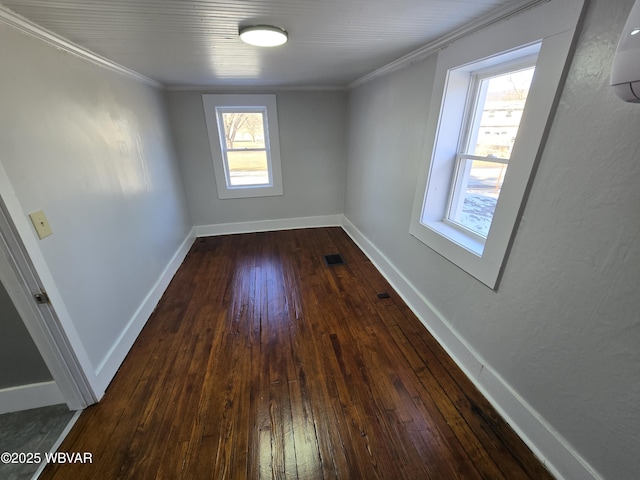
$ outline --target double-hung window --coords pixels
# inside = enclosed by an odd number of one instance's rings
[[[479,242],[483,242],[489,231],[518,131],[535,68],[535,57],[528,57],[523,61],[509,62],[475,72],[470,74],[469,91],[460,144],[456,158],[445,219],[452,225],[466,230],[469,235],[474,235]]]
[[[409,233],[490,288],[495,288],[515,232],[535,165],[542,154],[548,123],[552,117],[577,24],[584,4],[584,0],[567,0],[563,2],[546,2],[506,20],[495,23],[454,42],[439,52],[425,135],[425,159],[419,172]]]
[[[282,195],[282,184],[276,103],[275,95],[224,95],[204,94],[203,100],[218,194],[220,199],[271,196]]]
[[[217,125],[220,137],[221,150],[225,169],[225,180],[228,187],[257,186],[269,185],[273,176],[270,170],[271,162],[269,161],[270,151],[267,133],[268,125],[266,117],[266,107],[244,107],[216,107]]]

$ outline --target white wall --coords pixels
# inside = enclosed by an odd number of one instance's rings
[[[0,192],[14,207],[12,214],[32,254],[44,260],[40,266],[55,308],[95,386],[104,388],[115,372],[149,309],[158,281],[191,229],[181,178],[177,165],[162,94],[159,90],[55,48],[4,24],[0,24],[0,63],[2,67],[2,83],[0,91],[0,160],[7,191]],[[24,227],[27,213],[44,209],[54,234],[42,240],[35,240],[35,231]]]
[[[189,201],[190,212],[196,226],[332,215],[342,214],[344,193],[346,125],[346,92],[276,92],[284,195],[271,197],[220,200],[217,196],[211,151],[206,128],[201,92],[183,91],[174,91],[166,93],[177,151]]]
[[[344,209],[346,217],[426,301],[433,313],[492,371],[528,405],[555,434],[605,478],[615,480],[637,478],[640,422],[640,297],[636,292],[640,279],[640,167],[639,106],[620,103],[608,86],[610,60],[632,1],[591,0],[588,5],[585,27],[498,292],[488,289],[408,235],[417,166],[428,159],[422,143],[436,60],[432,58],[357,88],[347,96],[340,92],[278,92],[285,196],[266,199],[217,199],[200,92],[169,92],[167,98],[193,223],[203,225],[338,214]],[[25,229],[51,273],[66,327],[73,331],[95,374],[108,381],[130,339],[122,337],[137,317],[140,308],[189,232],[190,222],[161,93],[155,89],[95,66],[0,24],[0,62],[3,71],[0,92],[0,161],[24,217],[29,211],[45,209],[55,234],[39,242]],[[347,119],[349,129],[346,195],[344,159]]]
[[[503,383],[493,391],[504,389],[532,413],[559,443],[585,460],[584,470],[611,480],[637,479],[640,466],[640,296],[637,292],[640,276],[640,105],[623,104],[608,85],[612,56],[632,2],[588,1],[585,24],[548,140],[498,291],[490,290],[409,235],[409,221],[415,189],[415,176],[419,163],[428,161],[430,153],[423,150],[420,132],[424,131],[435,66],[435,57],[357,88],[349,94],[349,136],[345,216],[371,248],[395,270],[393,274],[422,296],[434,330],[445,324],[453,333],[449,347],[453,351],[461,344]],[[552,459],[564,478],[589,478],[573,476],[563,459]],[[535,439],[535,428],[523,422],[519,428]],[[482,383],[481,367],[470,375]]]

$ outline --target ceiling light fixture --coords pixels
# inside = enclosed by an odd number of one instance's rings
[[[282,45],[288,41],[288,33],[284,30],[275,26],[263,25],[257,25],[240,28],[239,33],[240,39],[244,42],[251,45],[263,47],[270,47]]]

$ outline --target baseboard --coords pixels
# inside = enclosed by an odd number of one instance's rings
[[[54,381],[48,381],[20,386],[0,389],[0,414],[11,413],[15,412],[65,403],[65,399]]]
[[[232,223],[206,225],[194,226],[196,237],[259,232],[305,228],[309,228],[333,226],[341,226],[342,222],[342,214],[329,215],[295,218]]]
[[[156,283],[147,295],[95,372],[97,386],[94,390],[104,392],[126,356],[154,309],[190,248],[195,237],[266,231],[329,226],[341,226],[342,215],[331,215],[275,220],[270,220],[199,226],[194,227],[178,249]]]
[[[97,390],[104,392],[120,366],[144,326],[149,318],[192,245],[195,238],[194,228],[192,229],[175,253],[154,285],[144,299],[110,350],[96,370]]]
[[[602,478],[542,416],[534,409],[495,371],[482,358],[468,343],[455,332],[447,321],[378,248],[370,241],[344,216],[342,227],[382,274],[435,338],[496,409],[555,477],[559,479],[586,479],[601,480]]]

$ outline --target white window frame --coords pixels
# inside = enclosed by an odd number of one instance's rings
[[[203,94],[203,104],[212,157],[218,197],[224,199],[261,197],[283,195],[283,190],[276,97],[274,94]],[[265,135],[265,148],[267,156],[269,184],[245,185],[231,185],[228,167],[224,126],[219,121],[219,115],[223,112],[263,112]]]
[[[516,229],[535,165],[542,153],[546,136],[559,93],[577,24],[584,4],[584,0],[567,0],[563,2],[548,2],[526,11],[510,19],[490,26],[461,39],[439,52],[427,128],[424,157],[432,160],[422,164],[419,172],[410,227],[410,234],[489,287],[496,288],[508,249]],[[456,160],[465,126],[465,113],[473,72],[537,54],[536,69],[507,171],[488,235],[485,239],[447,221],[450,195],[456,169]]]
[[[537,43],[504,55],[498,55],[484,61],[472,63],[458,69],[466,80],[466,91],[457,91],[458,86],[446,90],[445,95],[466,95],[465,107],[460,119],[456,118],[456,125],[459,129],[459,138],[456,156],[450,160],[453,171],[447,202],[447,207],[442,221],[459,230],[474,240],[471,247],[474,252],[481,255],[486,241],[486,237],[471,230],[451,219],[452,211],[462,209],[465,190],[462,186],[463,180],[468,179],[470,167],[467,160],[478,160],[500,164],[508,165],[510,159],[480,157],[467,152],[475,147],[480,130],[481,115],[483,109],[479,108],[478,101],[480,96],[486,96],[481,91],[482,81],[491,77],[535,66],[540,44]],[[445,157],[442,163],[450,163]],[[447,108],[445,99],[444,108]]]

